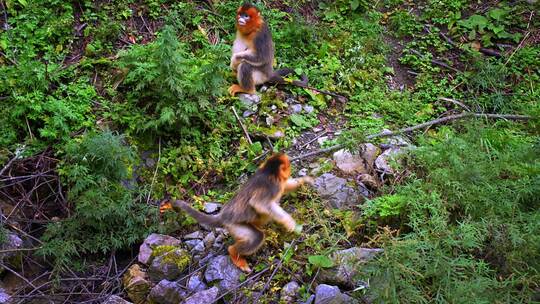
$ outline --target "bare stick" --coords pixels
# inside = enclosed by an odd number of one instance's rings
[[[404,133],[410,132],[415,130],[442,123],[455,120],[472,117],[487,118],[497,119],[516,120],[529,120],[533,117],[525,115],[501,114],[491,114],[477,113],[465,112],[458,114],[452,115],[440,118],[423,123],[413,126],[401,129],[392,132],[383,132],[366,136],[366,139],[371,139],[381,137],[389,137]],[[336,145],[323,149],[314,151],[292,158],[291,157],[291,162],[296,161],[312,156],[320,154],[326,153],[337,150],[344,147],[343,145]]]
[[[247,131],[247,130],[241,121],[241,120],[236,111],[234,107],[235,106],[231,106],[231,108],[236,118],[242,129],[247,140],[250,145],[254,144],[253,143]]]
[[[158,146],[158,158],[151,183],[150,188],[147,199],[147,202],[145,203],[149,204],[153,187],[156,179],[157,173],[159,166],[161,154],[161,137],[159,137]]]
[[[299,148],[302,149],[306,147],[313,142],[324,135],[328,133],[329,132],[325,130],[325,131],[322,132],[314,137],[314,138],[310,140],[306,143]]]
[[[468,111],[470,111],[470,108],[466,106],[466,105],[459,101],[454,99],[444,97],[440,97],[437,99],[450,102],[455,104],[459,106],[465,110]]]
[[[40,249],[42,247],[35,247],[33,248],[24,248],[12,249],[0,250],[0,254],[6,253],[17,252],[28,251],[32,251]]]
[[[459,70],[439,60],[433,59],[432,58],[431,63],[451,70],[455,72],[460,72]],[[414,54],[418,56],[423,57],[423,56],[419,51],[412,49],[409,50],[409,51]]]

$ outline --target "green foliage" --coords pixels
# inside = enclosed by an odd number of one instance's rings
[[[65,69],[58,65],[49,65],[32,60],[20,62],[18,66],[8,66],[0,67],[0,80],[5,86],[0,89],[0,93],[8,94],[6,102],[0,103],[0,125],[3,129],[0,133],[0,145],[9,146],[17,142],[32,139],[36,140],[35,145],[43,144],[62,143],[68,140],[72,133],[93,125],[93,119],[92,106],[99,98],[93,86],[88,83],[88,79],[82,77],[71,82],[63,83],[67,77],[76,77],[71,69]]]
[[[474,14],[466,19],[457,21],[457,25],[467,31],[469,41],[470,40],[476,40],[480,34],[481,38],[482,44],[486,46],[490,46],[493,44],[492,39],[504,40],[505,39],[513,40],[515,42],[519,42],[522,35],[519,33],[514,33],[512,34],[507,31],[505,27],[511,24],[512,15],[512,11],[510,7],[504,6],[501,8],[494,8],[485,13],[485,15]]]
[[[128,104],[134,112],[139,114],[132,117],[129,127],[137,131],[153,131],[157,133],[190,133],[192,127],[202,125],[208,117],[207,112],[211,111],[212,106],[211,99],[216,97],[223,90],[226,61],[222,47],[207,46],[205,50],[195,55],[190,53],[186,44],[179,42],[172,27],[165,27],[157,41],[147,45],[135,45],[129,50],[122,53],[118,66],[129,71],[123,85],[130,88],[127,94]]]
[[[135,158],[134,151],[124,145],[122,137],[108,131],[100,133],[89,133],[68,143],[65,148],[65,156],[59,169],[62,178],[69,187],[67,200],[74,205],[73,216],[48,225],[42,239],[44,243],[43,247],[39,250],[39,254],[53,258],[57,267],[72,265],[76,262],[75,258],[81,258],[89,254],[106,253],[112,250],[122,249],[142,239],[151,231],[156,229],[157,217],[157,211],[146,204],[136,197],[135,185],[129,180],[130,168],[134,163]],[[130,183],[129,188],[123,183]]]
[[[539,280],[540,214],[540,166],[535,155],[539,152],[538,137],[474,123],[465,135],[459,135],[448,129],[443,129],[436,137],[423,139],[409,161],[415,172],[406,183],[398,187],[393,195],[380,197],[367,206],[366,217],[403,215],[407,233],[400,237],[391,237],[384,233],[378,236],[385,248],[384,254],[368,271],[377,283],[373,283],[374,292],[381,301],[395,302],[429,303],[436,299],[446,302],[467,302],[473,299],[477,303],[510,302],[529,302],[535,282]]]

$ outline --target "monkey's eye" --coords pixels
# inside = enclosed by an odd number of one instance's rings
[[[245,13],[241,13],[239,16],[242,18],[247,19],[249,19],[249,15]]]

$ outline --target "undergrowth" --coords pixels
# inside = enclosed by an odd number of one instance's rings
[[[422,138],[419,146],[406,161],[412,172],[405,182],[388,194],[375,199],[365,206],[365,222],[370,223],[367,228],[376,233],[371,237],[386,250],[365,272],[372,277],[372,290],[378,301],[417,303],[443,302],[448,303],[502,303],[529,302],[540,277],[540,258],[538,250],[540,246],[540,163],[537,156],[540,151],[540,143],[536,137],[521,131],[510,131],[508,122],[490,126],[478,122],[469,127],[464,134],[459,134],[449,128],[442,128],[435,136]],[[377,232],[376,223],[382,220],[397,223]]]

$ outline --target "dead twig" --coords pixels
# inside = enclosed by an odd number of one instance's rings
[[[153,187],[157,176],[157,173],[159,166],[161,155],[161,137],[159,137],[158,142],[158,158],[152,179],[147,199],[147,205],[149,204]]]
[[[312,139],[310,140],[299,148],[302,149],[306,147],[310,144],[315,141],[319,138],[328,133],[327,129],[326,131],[325,129],[324,131],[317,135]]]
[[[439,60],[434,59],[430,59],[431,63],[445,68],[451,70],[455,72],[459,72],[461,71]],[[418,56],[423,57],[423,56],[419,51],[412,49],[409,50],[409,51],[414,54]]]
[[[446,122],[467,118],[473,117],[484,118],[499,119],[514,120],[523,120],[523,121],[532,119],[533,117],[525,115],[503,114],[475,113],[469,112],[465,112],[458,114],[452,115],[440,118],[423,123],[413,126],[401,129],[392,132],[383,132],[366,136],[366,139],[372,139],[382,137],[389,137],[404,133],[410,132],[415,130],[424,128],[430,126],[440,124]],[[308,157],[320,154],[331,152],[340,149],[344,147],[344,145],[336,145],[323,149],[314,151],[292,158],[291,157],[291,162],[297,161]]]
[[[439,97],[438,99],[443,101],[447,101],[457,105],[467,111],[470,111],[470,108],[466,106],[466,105],[459,101],[454,99],[443,97]]]
[[[250,145],[254,144],[253,143],[247,131],[247,130],[244,125],[241,121],[241,120],[236,111],[234,106],[231,106],[231,108],[236,118],[242,129],[247,140]]]

